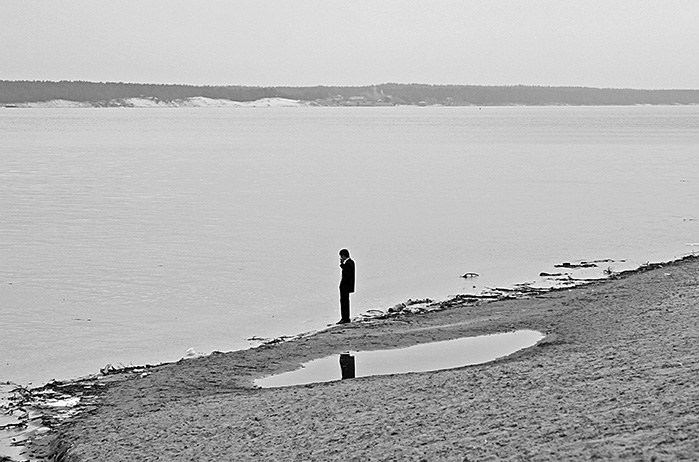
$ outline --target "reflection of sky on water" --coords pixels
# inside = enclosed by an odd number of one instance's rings
[[[417,345],[402,349],[353,352],[356,377],[442,370],[483,363],[502,357],[533,345],[544,337],[539,331],[521,330],[513,332],[484,336],[463,338]],[[333,355],[305,363],[301,369],[257,380],[255,384],[264,388],[296,385],[337,380],[341,379],[341,371],[338,359],[340,355]]]

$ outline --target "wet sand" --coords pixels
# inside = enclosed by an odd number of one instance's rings
[[[131,374],[125,374],[101,387],[97,405],[58,427],[58,439],[68,461],[243,460],[359,460],[414,460],[418,461],[627,459],[634,460],[699,460],[699,258],[689,257],[680,261],[646,268],[610,280],[515,300],[486,301],[458,300],[443,304],[443,310],[338,326],[311,336],[253,349],[190,359]],[[393,348],[440,340],[510,331],[530,328],[548,335],[537,345],[491,363],[443,371],[371,377],[273,389],[253,388],[252,381],[262,376],[295,369],[302,362],[343,351]]]

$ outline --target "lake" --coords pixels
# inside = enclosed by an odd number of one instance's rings
[[[540,272],[554,272],[558,263],[612,259],[598,268],[626,269],[648,262],[670,260],[698,250],[699,214],[699,106],[635,107],[482,107],[61,109],[0,109],[0,380],[40,383],[94,373],[107,364],[140,364],[179,360],[189,348],[202,353],[247,348],[251,336],[272,337],[319,329],[338,320],[338,250],[348,247],[357,266],[357,291],[352,298],[352,316],[371,309],[384,309],[410,298],[442,299],[455,294],[537,280]],[[480,274],[477,279],[460,278],[466,271]]]

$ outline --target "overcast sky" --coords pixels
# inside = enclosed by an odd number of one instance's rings
[[[388,82],[441,84],[582,86],[640,88],[699,88],[699,0],[293,0],[109,0],[0,0],[0,80],[72,80],[267,86],[362,85]]]

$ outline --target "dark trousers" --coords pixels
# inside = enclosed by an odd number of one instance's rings
[[[346,321],[350,321],[350,293],[345,291],[340,291],[340,302],[341,320]]]

